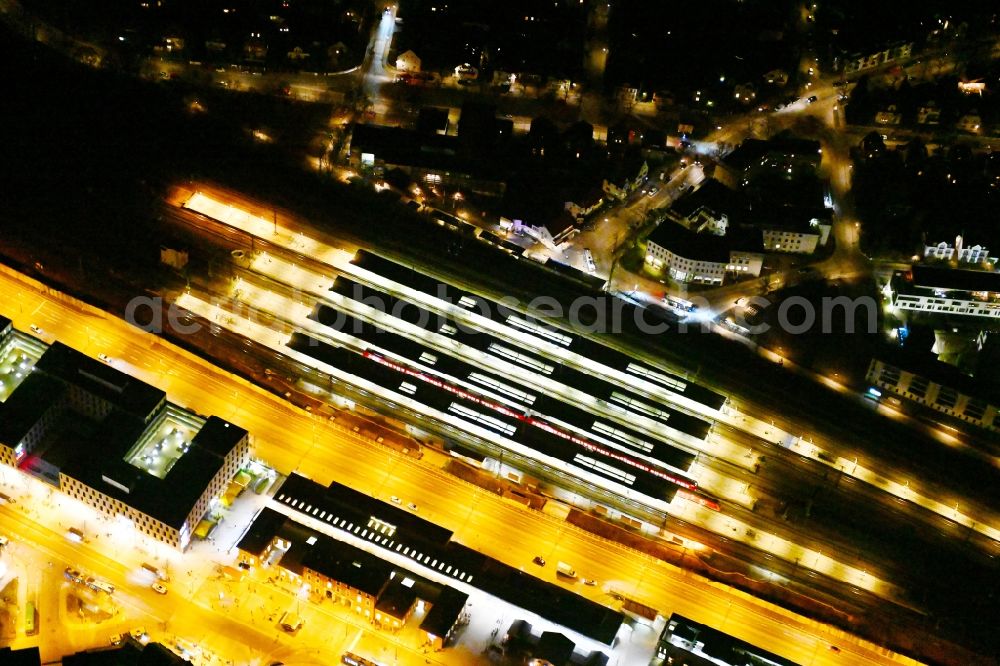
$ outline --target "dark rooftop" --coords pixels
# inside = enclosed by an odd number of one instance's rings
[[[541,635],[533,656],[538,659],[543,659],[558,666],[563,666],[568,663],[573,654],[575,647],[575,643],[564,635],[556,632],[543,632]]]
[[[666,220],[650,233],[647,239],[683,258],[721,263],[728,263],[730,259],[730,252],[734,250],[750,252],[762,252],[762,236],[760,231],[752,228],[743,229],[731,228],[724,237],[708,233],[695,233],[676,223]]]
[[[622,614],[552,583],[547,582],[450,540],[451,532],[380,501],[335,484],[330,486],[344,497],[335,503],[326,498],[327,490],[317,483],[293,474],[274,495],[276,500],[306,515],[314,516],[327,514],[324,520],[341,529],[351,529],[351,525],[367,525],[372,517],[397,527],[385,548],[400,544],[420,553],[423,558],[438,559],[440,572],[446,565],[454,568],[452,575],[475,585],[479,589],[605,644],[610,644],[625,619]],[[381,541],[384,532],[368,530],[368,541],[378,536]],[[407,519],[394,522],[396,514]]]
[[[397,574],[378,596],[375,607],[377,611],[387,614],[394,618],[402,620],[411,609],[418,598],[417,592],[414,588],[412,578],[408,581],[405,575]]]
[[[730,256],[730,244],[726,237],[707,233],[696,233],[685,228],[679,224],[666,220],[657,226],[648,236],[647,240],[683,258],[720,263],[728,263]]]
[[[6,402],[0,404],[0,443],[13,447],[21,441],[48,410],[61,400],[65,388],[59,381],[32,371],[10,395]]]
[[[303,565],[333,580],[339,581],[373,597],[378,597],[385,588],[390,579],[393,569],[391,565],[374,555],[341,541],[322,535],[302,560]]]
[[[438,637],[446,636],[456,623],[465,607],[468,599],[468,595],[451,587],[445,586],[420,625],[420,629]]]
[[[724,164],[738,171],[744,171],[752,165],[758,163],[766,154],[780,154],[786,156],[796,156],[818,161],[821,145],[818,141],[797,138],[785,131],[768,140],[750,138],[746,139],[723,160]]]
[[[452,531],[441,527],[392,504],[378,500],[334,481],[326,488],[297,474],[292,474],[278,491],[295,497],[319,509],[345,516],[353,516],[355,523],[364,525],[373,516],[396,527],[396,539],[405,536],[412,540],[442,544],[446,543],[451,539]]]
[[[60,450],[51,452],[52,460],[59,460],[63,473],[129,505],[169,526],[180,528],[215,474],[222,468],[227,445],[231,449],[246,432],[235,426],[225,427],[225,421],[212,416],[205,424],[208,431],[203,438],[201,430],[194,438],[188,451],[179,458],[163,479],[159,478],[125,462],[128,452],[141,438],[147,427],[138,417],[123,411],[114,411],[100,426],[95,436],[83,441],[64,442]]]
[[[147,421],[164,402],[166,398],[165,392],[141,381],[102,362],[90,358],[78,351],[55,341],[37,362],[36,369],[65,382],[76,386],[110,403],[117,408]]]
[[[993,272],[945,268],[933,266],[915,265],[912,269],[913,285],[929,288],[970,292],[991,292],[1000,293],[1000,272]]]
[[[374,154],[377,159],[389,164],[448,171],[470,175],[479,178],[500,180],[506,179],[495,160],[473,159],[463,149],[463,144],[457,136],[420,132],[403,128],[362,124],[357,124],[353,127],[350,150]]]
[[[423,134],[428,134],[441,133],[445,132],[448,126],[449,114],[449,110],[445,108],[431,107],[424,107],[419,110],[416,126],[417,131]]]
[[[670,618],[660,637],[661,642],[666,642],[671,633],[689,641],[702,643],[701,651],[717,661],[711,663],[723,663],[735,666],[743,666],[750,664],[768,663],[777,666],[798,666],[797,663],[724,633],[707,625],[695,622],[675,613]]]
[[[741,195],[712,177],[702,183],[696,190],[682,196],[675,201],[671,208],[677,214],[684,217],[689,217],[704,207],[717,214],[724,214],[731,218],[737,218],[746,207]],[[730,219],[731,224],[735,221]]]
[[[30,647],[14,650],[9,647],[2,647],[0,650],[0,664],[7,666],[40,666],[41,662],[39,647]]]
[[[238,549],[256,556],[260,557],[275,537],[280,535],[283,527],[288,520],[287,516],[270,508],[265,507],[257,515],[237,545]]]
[[[247,431],[216,416],[210,416],[192,440],[191,444],[192,450],[199,448],[210,454],[222,458],[228,455],[241,440],[248,435]]]
[[[980,381],[962,372],[956,367],[939,360],[936,355],[928,351],[917,351],[886,344],[879,347],[874,355],[876,359],[900,369],[920,376],[969,396],[985,400],[996,406],[1000,406],[1000,392],[995,385]]]
[[[150,643],[144,646],[127,637],[118,648],[99,648],[63,657],[62,662],[63,666],[177,666],[190,663],[159,643]],[[0,658],[0,663],[8,664]]]

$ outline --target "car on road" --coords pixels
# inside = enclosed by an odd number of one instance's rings
[[[413,512],[417,512],[418,508],[417,504],[411,502],[407,504],[407,508]]]
[[[649,188],[648,195],[650,197],[654,196],[659,192],[659,188],[655,186]]]
[[[64,571],[64,576],[69,582],[76,583],[83,583],[84,581],[82,574],[78,570],[68,567]]]
[[[161,582],[155,582],[151,585],[151,589],[157,593],[163,595],[167,594],[168,590]]]
[[[584,249],[584,256],[587,268],[590,273],[594,273],[596,270],[596,265],[592,254],[590,249]]]
[[[149,635],[143,627],[138,627],[130,630],[129,635],[130,633],[131,637],[143,645],[149,644],[150,639]]]
[[[390,497],[390,501],[393,503],[398,505],[402,503],[402,500],[398,497],[394,495]]]
[[[101,353],[102,354],[98,354],[98,359],[103,362],[109,364],[111,364],[112,360],[108,355]]]
[[[113,634],[109,640],[110,645],[117,646],[121,644],[123,637],[121,634]]]
[[[540,556],[535,556],[532,560],[534,564],[541,566],[545,566],[546,562],[544,558]]]
[[[37,335],[41,335],[43,334],[43,330],[39,327],[37,325],[31,324],[30,327],[31,332]]]
[[[808,104],[812,104],[818,101],[818,97],[816,95],[812,95],[806,99],[806,103]]]

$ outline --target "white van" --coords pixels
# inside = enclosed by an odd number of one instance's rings
[[[280,625],[283,630],[288,633],[295,633],[302,627],[303,622],[299,616],[293,611],[287,611],[281,616]]]
[[[557,574],[569,578],[576,578],[577,576],[575,569],[573,569],[571,565],[561,561],[557,563]]]

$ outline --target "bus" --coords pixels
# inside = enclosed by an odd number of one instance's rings
[[[28,601],[25,606],[25,635],[34,635],[37,633],[36,618],[36,611],[34,601]]]

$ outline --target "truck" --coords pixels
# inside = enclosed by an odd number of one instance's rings
[[[287,633],[295,633],[302,627],[303,622],[297,613],[292,610],[287,610],[282,616],[280,622],[281,628]]]
[[[164,572],[154,565],[144,562],[140,565],[143,569],[152,574],[158,579],[164,582],[169,582],[169,576]]]
[[[115,588],[112,584],[93,577],[86,577],[85,583],[89,588],[96,592],[103,592],[110,595],[114,594]]]
[[[557,574],[565,577],[574,579],[578,576],[574,568],[567,563],[561,561],[557,563]]]

